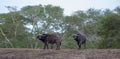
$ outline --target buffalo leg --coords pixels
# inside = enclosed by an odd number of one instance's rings
[[[48,50],[49,49],[48,44],[47,42],[46,46]]]
[[[44,45],[44,49],[47,49],[45,48],[49,49],[48,44],[49,43],[45,43]]]
[[[84,44],[84,49],[86,49],[86,41]]]
[[[77,42],[79,48],[77,49],[81,49],[81,45],[80,42]]]
[[[44,48],[42,49],[46,49],[46,44],[44,44]]]
[[[85,41],[81,43],[84,45],[84,49],[86,49],[86,39]]]
[[[79,44],[78,46],[80,47],[77,49],[81,49],[81,45]]]
[[[62,43],[57,43],[56,46],[57,44],[56,50],[60,50],[60,44]]]

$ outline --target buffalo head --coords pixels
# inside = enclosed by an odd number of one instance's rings
[[[80,34],[73,34],[72,36],[77,43],[77,44],[80,50],[82,44],[84,44],[84,48],[85,48],[86,42],[86,37]]]

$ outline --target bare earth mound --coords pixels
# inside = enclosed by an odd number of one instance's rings
[[[1,48],[0,51],[0,59],[120,59],[120,49],[88,49],[82,50],[72,49],[68,49],[54,50],[50,50],[36,49],[25,49],[11,48]]]

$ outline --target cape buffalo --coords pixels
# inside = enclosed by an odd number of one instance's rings
[[[60,49],[61,41],[59,36],[54,34],[41,34],[43,35],[39,35],[38,34],[37,39],[41,40],[44,44],[44,49],[49,49],[48,44],[53,44],[51,45],[56,44],[56,49],[59,50]]]
[[[80,49],[81,49],[81,45],[84,44],[84,48],[86,48],[86,37],[80,34],[76,34],[72,35],[72,36],[77,43],[77,44],[79,48]]]

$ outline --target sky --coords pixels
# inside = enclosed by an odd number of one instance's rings
[[[82,11],[87,10],[90,8],[100,9],[104,10],[105,9],[111,9],[112,10],[118,6],[120,6],[120,0],[0,0],[0,13],[8,13],[9,12],[7,8],[4,6],[16,6],[18,11],[19,10],[22,8],[22,7],[30,5],[32,6],[33,5],[37,5],[41,4],[42,5],[46,5],[50,4],[54,6],[59,6],[64,9],[64,13],[65,15],[69,15],[76,11],[80,10],[84,10]]]

